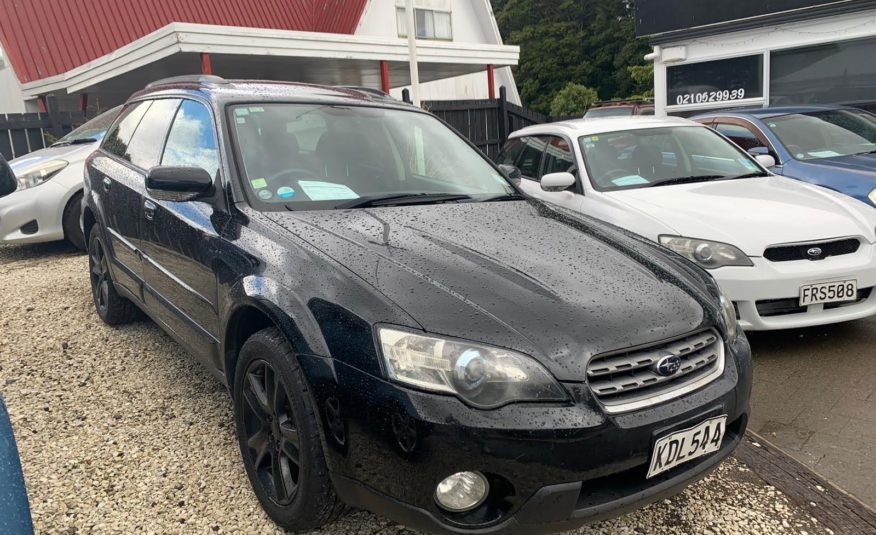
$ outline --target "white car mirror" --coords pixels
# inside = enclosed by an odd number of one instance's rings
[[[763,167],[767,168],[771,168],[775,166],[776,162],[775,158],[771,155],[767,154],[759,154],[754,157]]]
[[[550,173],[543,176],[540,181],[541,189],[547,192],[558,192],[566,190],[575,183],[575,178],[571,173],[565,172],[560,172],[556,173]]]

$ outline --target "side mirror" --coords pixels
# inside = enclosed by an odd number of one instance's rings
[[[0,197],[3,197],[17,190],[17,180],[11,167],[2,155],[0,155]]]
[[[556,173],[550,173],[543,176],[540,181],[541,189],[547,192],[560,192],[565,190],[575,184],[576,179],[571,173],[565,172],[560,172]]]
[[[769,169],[775,166],[776,162],[775,158],[771,155],[767,154],[759,154],[754,157],[762,166]]]
[[[189,201],[207,193],[212,189],[213,179],[207,171],[202,168],[195,167],[156,166],[150,170],[146,178],[146,188],[155,199],[173,201]]]

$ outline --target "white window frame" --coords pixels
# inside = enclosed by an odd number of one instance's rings
[[[422,12],[431,13],[433,17],[433,28],[434,26],[434,15],[439,14],[446,15],[449,20],[448,26],[450,33],[449,37],[440,37],[436,36],[428,37],[423,37],[417,36],[417,39],[443,41],[453,41],[452,11],[448,10],[419,7],[414,6],[414,12],[415,26],[417,19],[417,12]],[[399,38],[407,38],[407,32],[406,23],[407,25],[406,11],[404,7],[396,6],[397,24],[397,32]]]

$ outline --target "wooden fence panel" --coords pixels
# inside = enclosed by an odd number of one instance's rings
[[[48,113],[0,114],[0,152],[8,160],[20,157],[30,152],[44,148],[90,119],[82,111],[66,112],[57,110],[56,99],[50,95],[46,100]]]

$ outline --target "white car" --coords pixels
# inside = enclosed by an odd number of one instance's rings
[[[520,169],[522,189],[530,195],[613,224],[653,240],[707,269],[735,304],[741,325],[748,330],[784,329],[832,323],[867,317],[876,312],[876,209],[854,199],[826,189],[771,174],[767,169],[769,156],[760,156],[758,161],[716,132],[698,123],[681,118],[622,118],[572,121],[533,126],[513,133],[497,163]],[[506,167],[506,172],[513,175],[517,171]]]
[[[79,223],[83,184],[84,160],[97,148],[107,129],[115,118],[120,108],[115,108],[98,116],[65,136],[49,147],[26,154],[9,162],[17,180],[17,190],[0,198],[0,244],[17,244],[44,242],[66,239],[81,250],[85,248],[84,239]]]

